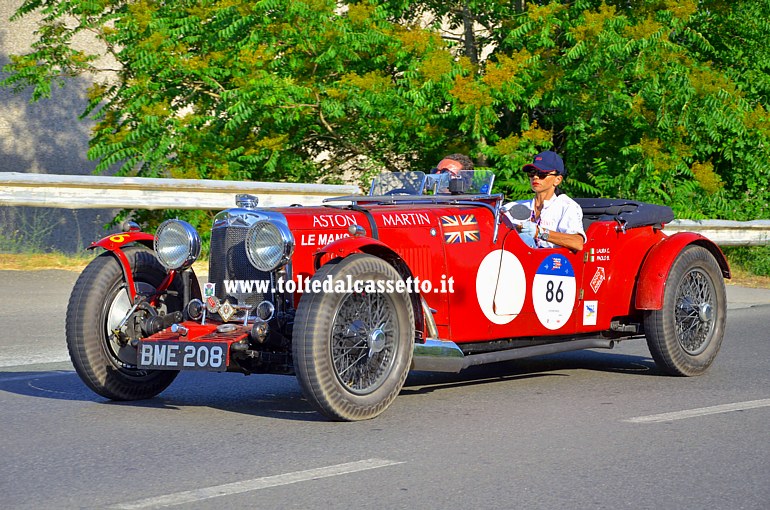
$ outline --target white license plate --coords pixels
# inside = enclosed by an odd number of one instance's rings
[[[172,370],[197,370],[222,371],[226,370],[228,343],[176,342],[162,342],[139,343],[137,351],[138,367],[145,369]]]

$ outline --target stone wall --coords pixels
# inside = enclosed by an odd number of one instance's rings
[[[63,88],[53,87],[51,98],[30,103],[31,90],[16,94],[9,89],[0,88],[0,172],[9,172],[88,175],[94,171],[95,163],[87,159],[88,141],[92,122],[79,119],[85,107],[85,91],[90,84],[87,79],[79,78],[68,81]],[[113,217],[114,210],[79,210],[19,207],[0,207],[0,251],[13,251],[20,248],[75,252],[106,233],[103,226]],[[14,22],[9,20],[23,0],[0,0],[0,68],[9,62],[9,55],[25,52],[33,40],[33,33],[37,28],[37,20],[29,18]]]

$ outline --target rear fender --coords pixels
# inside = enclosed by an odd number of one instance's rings
[[[365,236],[344,237],[325,246],[314,254],[314,265],[316,270],[330,259],[339,257],[343,258],[355,253],[363,253],[378,257],[392,265],[405,281],[414,276],[406,262],[391,248],[381,241]],[[423,342],[424,320],[423,307],[419,291],[416,290],[410,294],[415,319],[416,340]]]
[[[637,283],[635,299],[635,308],[641,310],[657,310],[662,309],[666,283],[672,266],[677,257],[687,245],[696,245],[706,248],[713,254],[719,265],[724,277],[729,279],[731,275],[728,263],[724,255],[717,245],[702,235],[690,232],[680,232],[665,238],[652,247],[643,263]]]

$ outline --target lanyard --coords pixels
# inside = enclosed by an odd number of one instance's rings
[[[533,199],[531,211],[530,221],[536,224],[539,229],[541,223],[542,217],[542,210],[540,217],[536,218],[535,211],[535,204]],[[534,240],[537,248],[545,246],[541,244],[541,240],[537,237],[535,237]]]

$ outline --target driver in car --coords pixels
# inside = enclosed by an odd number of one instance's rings
[[[432,173],[442,173],[447,172],[454,176],[458,176],[460,171],[465,170],[474,170],[474,163],[467,155],[456,153],[444,157],[433,170]]]
[[[458,153],[454,153],[446,156],[440,161],[436,167],[431,170],[431,174],[439,179],[436,183],[435,192],[439,194],[449,194],[451,189],[450,180],[459,180],[463,178],[459,175],[461,171],[474,171],[474,162],[466,155]]]
[[[515,225],[525,243],[532,247],[550,248],[560,246],[576,251],[582,250],[586,238],[582,221],[582,210],[578,204],[558,189],[566,175],[562,158],[554,151],[545,151],[536,155],[532,163],[526,165],[521,169],[529,176],[531,189],[536,194],[532,199],[509,203],[504,208],[510,222]],[[526,205],[531,210],[530,219],[523,221],[514,219],[508,212],[512,206],[518,203]]]

